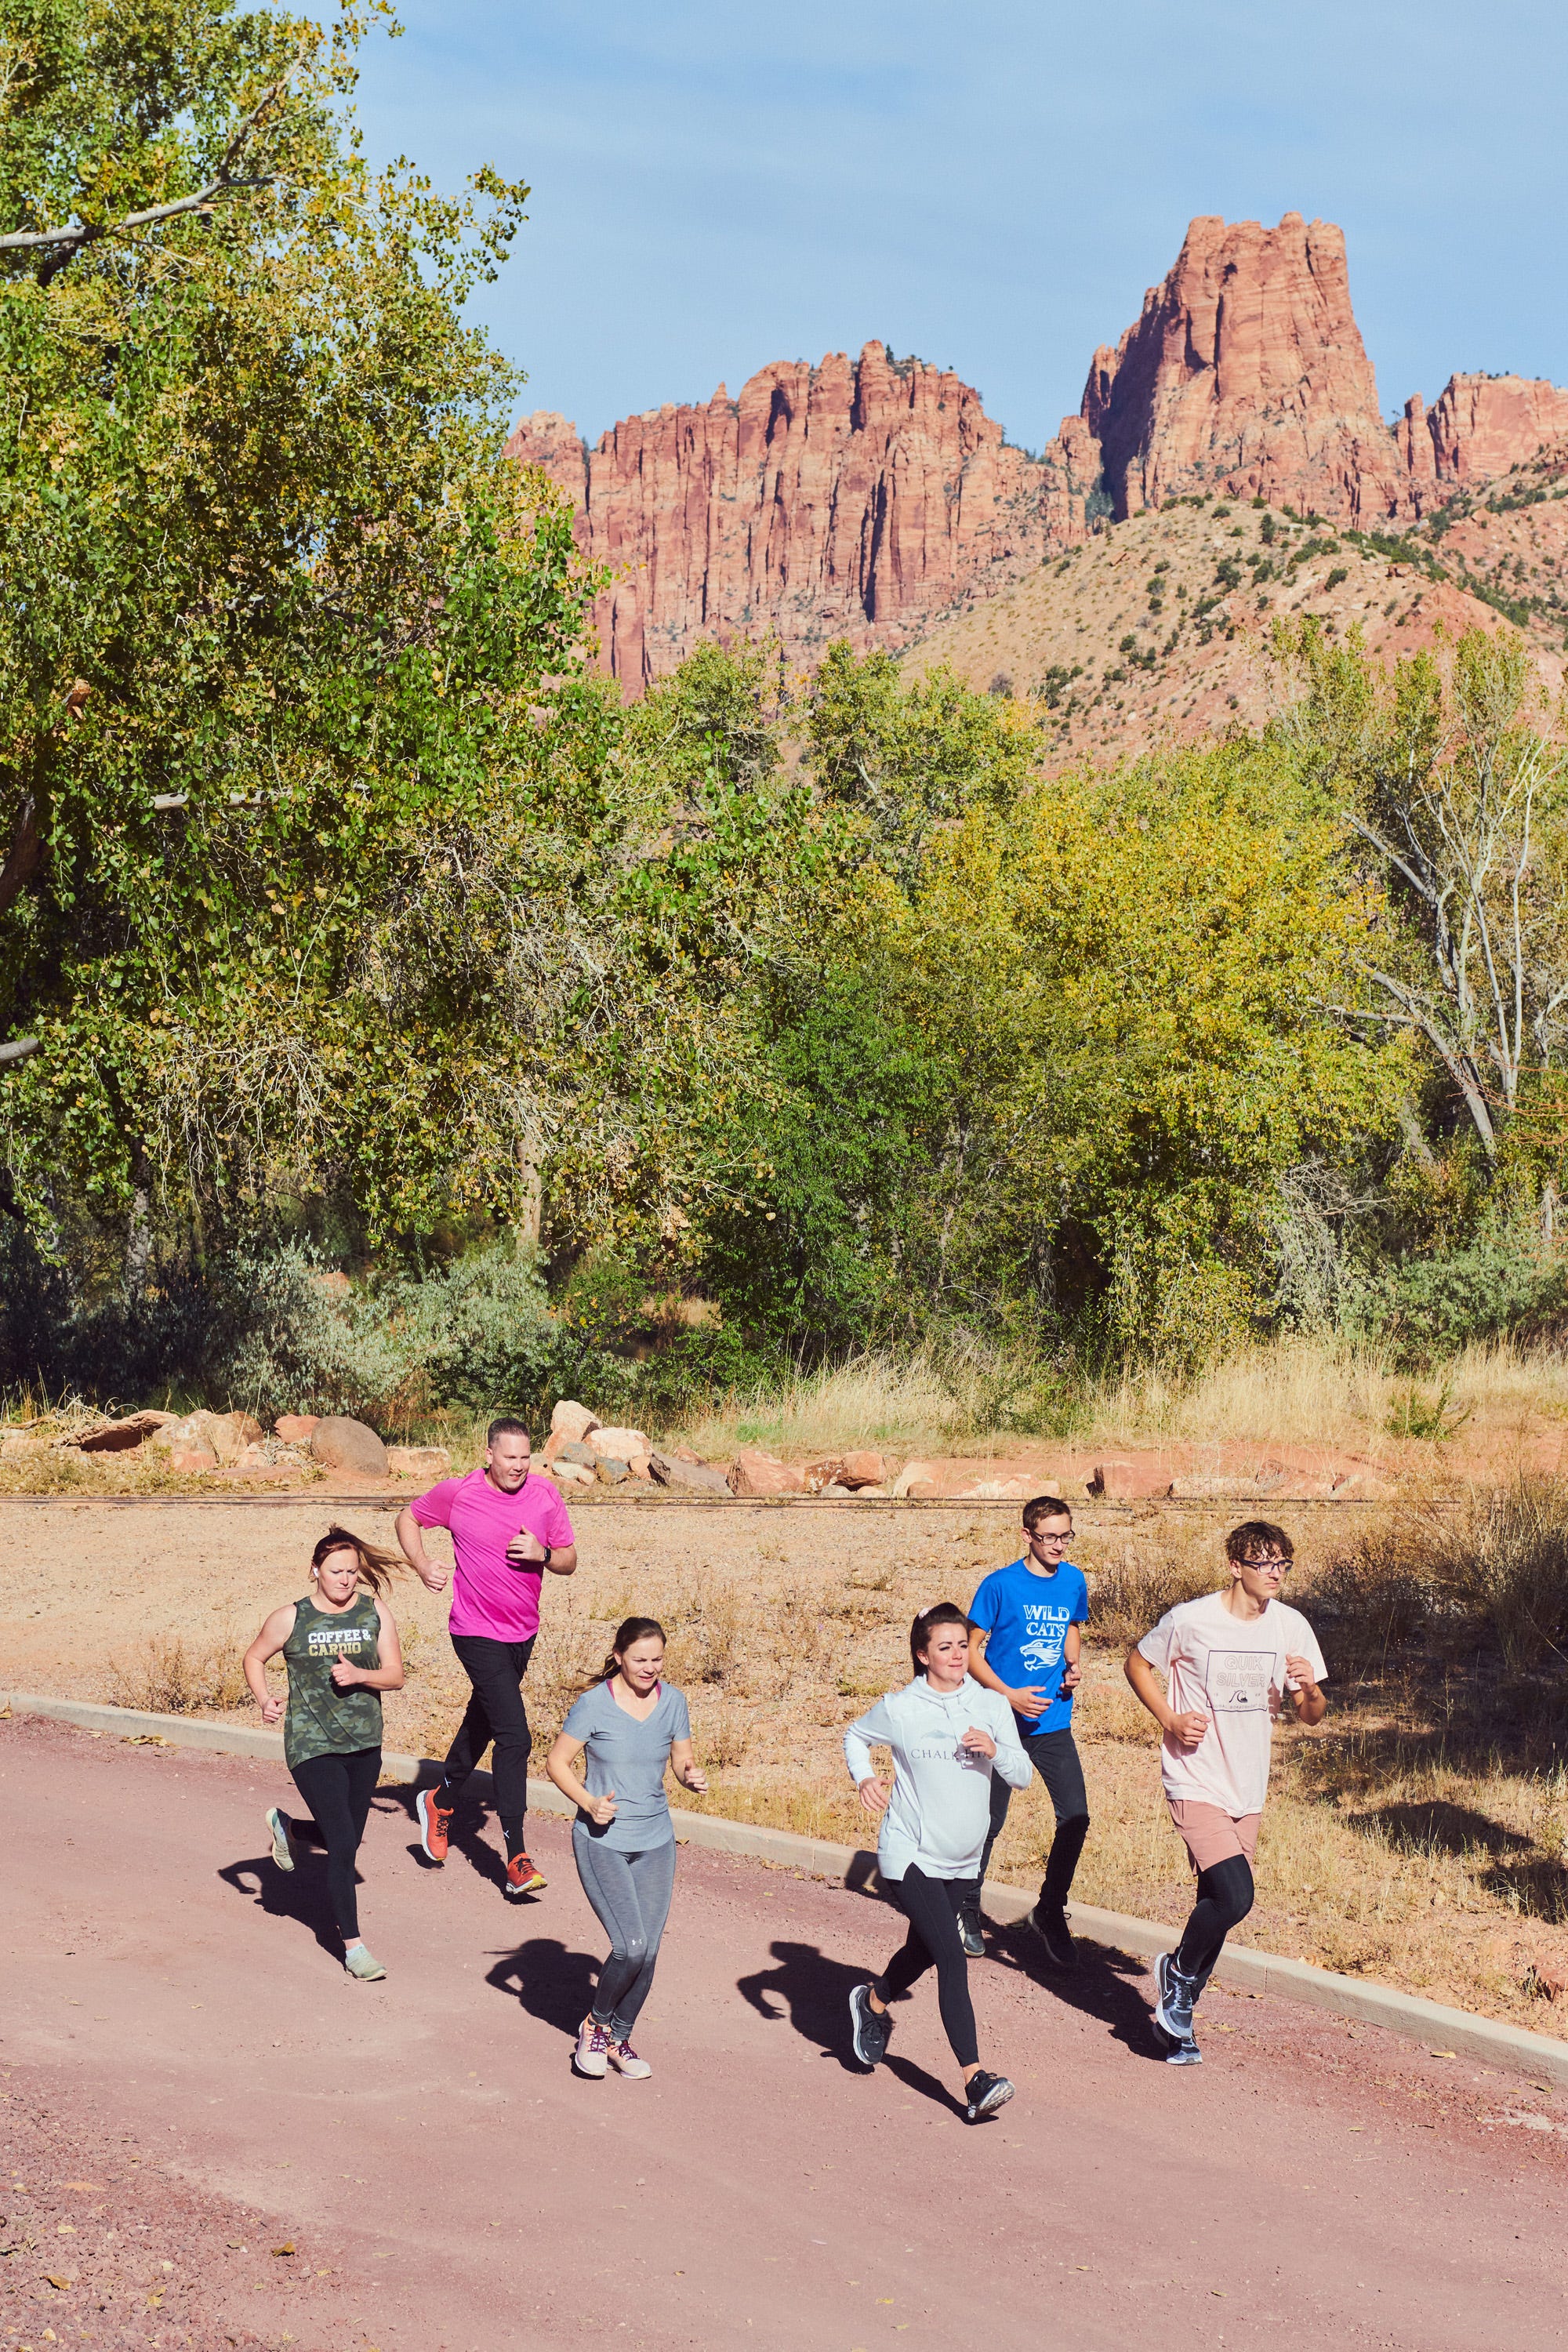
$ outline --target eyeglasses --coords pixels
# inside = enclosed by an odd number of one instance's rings
[[[1294,1561],[1277,1557],[1262,1559],[1249,1559],[1237,1563],[1237,1566],[1247,1568],[1262,1572],[1276,1572],[1282,1576],[1290,1572]]]
[[[1073,1540],[1070,1530],[1067,1535],[1054,1534],[1043,1534],[1031,1530],[1031,1540],[1038,1545],[1064,1549]]]

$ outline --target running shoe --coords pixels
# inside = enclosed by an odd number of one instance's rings
[[[1026,1923],[1038,1937],[1049,1964],[1061,1971],[1073,1971],[1079,1966],[1077,1952],[1068,1930],[1065,1910],[1060,1908],[1047,1909],[1039,1902],[1026,1916]]]
[[[981,2069],[970,2077],[966,2089],[967,2120],[973,2124],[995,2112],[1015,2096],[1015,2087],[1011,2081]]]
[[[606,2072],[607,2058],[611,2045],[606,2029],[589,2019],[580,2028],[574,2054],[574,2068],[579,2075],[594,2079],[603,2078]]]
[[[1193,2012],[1198,1989],[1194,1980],[1177,1969],[1173,1952],[1161,1955],[1156,1963],[1157,1999],[1154,2012],[1155,2021],[1170,2042],[1179,2045],[1193,2043]]]
[[[1183,2042],[1174,2042],[1160,2030],[1156,2029],[1165,2045],[1163,2053],[1165,2063],[1174,2065],[1194,2065],[1202,2063],[1202,2052],[1194,2038],[1190,2036]]]
[[[629,2079],[647,2079],[653,2072],[651,2065],[636,2053],[628,2039],[618,2041],[609,2041],[607,2055],[609,2062],[623,2075]]]
[[[359,1980],[367,1982],[384,1980],[387,1972],[363,1944],[345,1953],[344,1964],[345,1971]]]
[[[285,1872],[292,1872],[296,1865],[292,1842],[291,1822],[289,1817],[276,1806],[268,1810],[265,1819],[272,1840],[272,1857],[277,1867]]]
[[[506,1890],[509,1896],[520,1896],[536,1893],[545,1888],[547,1882],[525,1852],[511,1856],[507,1864]]]
[[[448,1828],[455,1808],[442,1808],[437,1801],[437,1790],[426,1788],[419,1790],[416,1801],[416,1809],[420,1826],[422,1846],[426,1856],[434,1863],[444,1864],[448,1852]]]
[[[874,2068],[885,2056],[891,2023],[890,2017],[879,2015],[871,2008],[868,1983],[853,1988],[849,1995],[853,2045],[856,2057],[868,2069]]]
[[[963,1950],[968,1957],[984,1957],[984,1951],[980,1914],[964,1911],[958,1915],[959,1932]]]

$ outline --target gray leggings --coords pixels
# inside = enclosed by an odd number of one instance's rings
[[[573,1828],[574,1853],[584,1890],[611,1940],[611,1952],[601,1969],[592,2011],[594,2021],[606,2028],[617,2041],[627,2038],[649,1990],[673,1892],[677,1848],[673,1838],[643,1853],[628,1853],[614,1850],[577,1823]]]

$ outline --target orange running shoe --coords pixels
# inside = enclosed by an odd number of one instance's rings
[[[424,1788],[416,1795],[416,1812],[420,1826],[423,1849],[428,1858],[437,1864],[443,1864],[448,1852],[448,1828],[455,1808],[442,1808],[437,1801],[437,1790]]]
[[[524,1851],[510,1858],[507,1867],[507,1891],[510,1895],[521,1895],[537,1893],[546,1887],[547,1882]]]

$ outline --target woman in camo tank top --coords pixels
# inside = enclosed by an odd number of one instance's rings
[[[336,1526],[315,1545],[308,1594],[270,1612],[244,1658],[245,1677],[267,1723],[284,1721],[285,1761],[310,1811],[317,1838],[326,1846],[328,1888],[345,1946],[345,1969],[362,1981],[378,1980],[386,1975],[359,1935],[355,1863],[381,1767],[382,1691],[402,1688],[404,1673],[396,1625],[383,1598],[394,1564],[391,1556]],[[290,1873],[296,1866],[294,1822],[275,1806],[266,1815],[276,1865]],[[281,1653],[288,1675],[288,1706],[268,1687],[265,1665]]]

